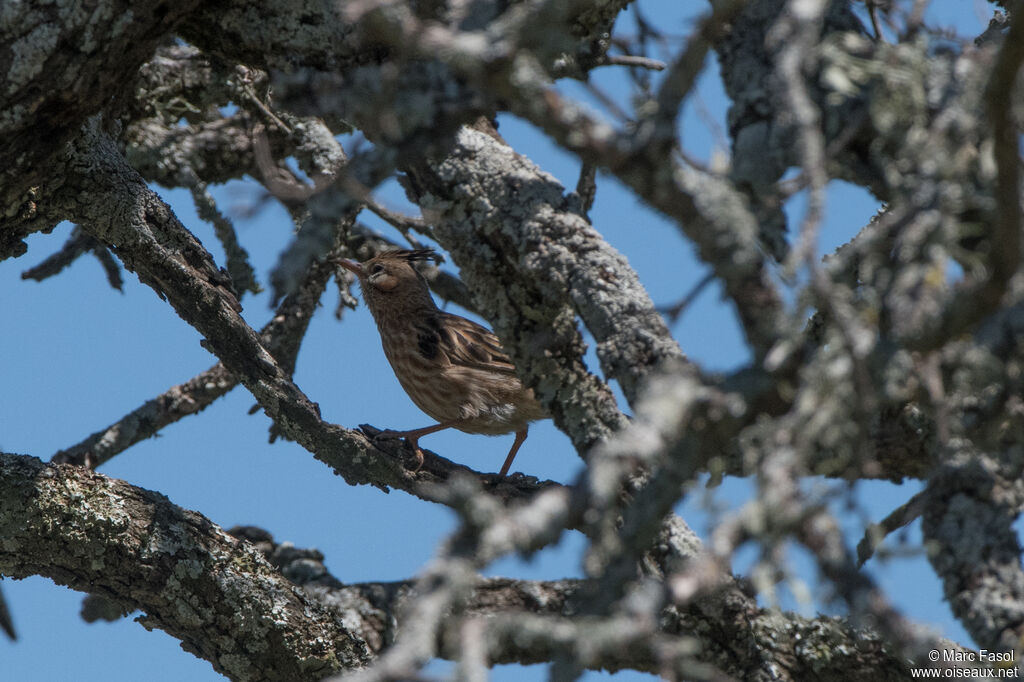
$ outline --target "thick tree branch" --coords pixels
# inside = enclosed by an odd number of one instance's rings
[[[444,158],[432,158],[410,169],[414,189],[424,210],[435,217],[437,235],[459,263],[473,291],[502,291],[496,282],[517,281],[522,289],[512,303],[488,301],[487,309],[507,311],[510,307],[521,312],[495,323],[501,337],[511,339],[513,347],[530,344],[526,317],[558,318],[558,306],[569,305],[598,341],[597,353],[606,376],[618,380],[629,402],[635,401],[644,378],[684,356],[624,257],[611,247],[582,216],[565,210],[566,198],[564,188],[496,137],[466,127],[459,132]],[[483,191],[491,200],[486,211],[473,205],[473,197]],[[536,351],[520,348],[516,357],[525,360]],[[535,378],[551,375],[536,371]]]
[[[992,138],[992,153],[996,166],[996,175],[993,188],[996,207],[993,218],[988,272],[984,273],[982,281],[964,281],[956,294],[946,303],[943,314],[908,339],[908,346],[916,350],[930,350],[974,326],[997,309],[1009,286],[1010,278],[1018,272],[1021,258],[1021,204],[1019,134],[1011,109],[1015,87],[1024,57],[1024,4],[1017,2],[984,93]]]
[[[189,415],[197,414],[237,385],[238,381],[222,363],[218,363],[206,371],[150,400],[109,426],[93,434],[81,442],[55,453],[51,461],[58,463],[70,463],[95,468],[136,443],[151,437],[167,426]],[[285,299],[275,312],[271,320],[260,332],[261,341],[289,376],[293,373],[299,349],[309,323],[333,270],[331,266],[324,264],[313,264],[300,290]]]
[[[966,629],[981,646],[1002,651],[1021,651],[1021,638],[1024,633],[1024,569],[1021,564],[1022,548],[1013,525],[1019,512],[1021,496],[1017,482],[1008,485],[993,474],[995,461],[966,450],[947,454],[949,461],[931,480],[925,494],[925,508],[922,526],[925,538],[932,544],[929,558],[943,582],[945,595]]]
[[[68,587],[100,594],[128,608],[145,610],[144,625],[162,629],[181,641],[187,650],[209,661],[217,671],[235,680],[294,680],[316,678],[339,669],[363,666],[373,655],[373,649],[358,629],[345,626],[344,615],[310,599],[280,576],[250,545],[235,540],[199,514],[178,508],[160,495],[75,467],[46,465],[31,457],[0,454],[0,533],[5,539],[0,552],[0,572],[17,578],[40,574]]]
[[[507,102],[512,112],[528,120],[585,161],[610,170],[653,207],[677,221],[684,233],[697,244],[700,256],[715,270],[740,312],[741,322],[758,355],[765,354],[776,338],[776,318],[782,304],[767,275],[757,239],[757,228],[741,196],[721,180],[679,165],[674,152],[677,146],[674,122],[678,106],[693,81],[686,75],[697,68],[717,31],[740,7],[742,3],[725,3],[710,16],[684,52],[660,94],[661,107],[651,121],[643,121],[630,132],[616,132],[547,86],[548,75],[528,51],[516,51],[514,43],[497,47],[487,41],[457,40],[457,35],[436,24],[417,22],[408,17],[387,31],[376,30],[372,21],[360,30],[370,39],[422,59],[445,58],[445,65],[496,102]],[[358,100],[351,98],[352,115],[366,130],[374,130],[372,110],[359,103],[368,99],[365,95]],[[422,88],[415,77],[404,77],[402,90]],[[463,101],[476,102],[469,92]],[[435,49],[440,43],[447,46],[443,52]],[[371,3],[367,17],[376,11]],[[452,78],[442,71],[438,77]],[[471,113],[465,102],[462,111]]]
[[[922,529],[929,548],[928,559],[943,582],[944,592],[958,618],[979,644],[995,650],[1021,650],[1020,639],[1024,629],[1024,569],[1016,526],[1024,503],[1024,484],[1021,479],[1022,454],[1018,445],[1024,438],[1022,369],[1024,360],[1024,306],[1017,291],[1017,302],[1004,308],[984,323],[970,343],[963,340],[944,349],[940,377],[940,406],[945,415],[947,437],[939,444],[937,464],[921,496],[923,505]]]
[[[124,86],[182,18],[202,4],[197,0],[169,3],[159,0],[128,2],[124,0],[102,0],[83,7],[77,5],[43,6],[32,3],[7,4],[0,30],[0,45],[5,46],[0,57],[0,92],[4,93],[4,116],[0,117],[0,157],[8,161],[0,169],[0,203],[6,208],[0,215],[0,259],[25,252],[22,238],[33,231],[50,227],[62,218],[51,202],[52,193],[60,187],[58,179],[66,165],[61,156],[65,144],[75,137],[85,120],[118,99],[123,105]]]
[[[436,22],[419,23],[404,5],[371,3],[350,10],[365,23],[347,37],[350,45],[338,47],[340,53],[384,45],[406,60],[398,72],[370,64],[342,79],[314,73],[273,74],[280,99],[298,110],[315,113],[340,110],[376,141],[422,152],[488,110],[487,100],[511,103],[514,112],[536,123],[565,147],[617,175],[650,204],[674,218],[699,247],[702,257],[716,270],[739,309],[747,334],[762,354],[774,340],[779,299],[764,270],[756,239],[757,229],[739,197],[723,183],[679,167],[671,153],[674,133],[653,143],[650,130],[642,125],[635,134],[618,138],[579,109],[563,103],[555,92],[543,86],[548,76],[536,63],[504,52],[515,45],[506,45],[496,52],[484,47],[469,53],[470,45],[495,47],[490,41],[461,41]],[[701,62],[710,42],[702,31],[662,95],[669,110],[685,93],[694,62]],[[211,23],[189,23],[186,35],[201,47],[238,59],[252,49],[210,33]],[[530,36],[536,17],[513,15],[506,19],[519,35]],[[734,2],[708,19],[706,33],[710,36],[739,6]],[[307,67],[318,68],[324,56],[301,45],[292,45]],[[583,13],[572,20],[582,22],[596,19],[596,15]],[[480,91],[467,90],[463,80],[468,78]],[[239,40],[249,40],[263,29],[258,27],[251,35],[238,36]],[[670,174],[659,171],[663,163],[676,170]],[[541,24],[542,36],[549,36],[550,25]],[[393,115],[383,118],[377,114],[386,108]],[[441,56],[447,60],[444,65],[431,61]],[[535,76],[523,77],[524,71],[536,71]]]
[[[778,338],[782,302],[769,279],[757,239],[758,229],[741,196],[728,187],[726,182],[684,167],[669,176],[649,177],[641,174],[631,180],[623,175],[633,172],[638,164],[622,160],[620,147],[608,141],[609,131],[555,94],[535,90],[542,87],[536,79],[525,86],[520,78],[515,87],[501,78],[511,67],[486,66],[496,55],[476,54],[479,59],[458,61],[451,51],[444,52],[452,57],[449,66],[459,69],[483,89],[537,110],[520,112],[543,127],[567,147],[619,174],[629,185],[678,220],[723,281],[758,352],[765,352]],[[392,101],[398,119],[384,121],[377,114],[382,104],[379,97],[412,97],[423,90],[423,83],[448,82],[444,71],[422,63],[413,63],[386,87],[376,66],[365,66],[366,72],[358,78],[339,80],[311,73],[273,76],[282,102],[311,111],[329,111],[340,106],[364,130],[383,139],[401,139],[403,145],[416,145],[424,128],[431,126],[432,141],[420,147],[436,148],[437,130],[450,130],[454,120],[450,113],[454,106],[464,118],[474,114],[477,100],[460,85],[444,89],[446,100],[431,99],[435,109],[425,111],[419,98],[416,108]],[[927,451],[919,444],[927,439],[927,433],[902,445],[891,437],[893,433],[914,434],[888,411],[883,418],[875,419],[873,429],[878,442],[886,445],[861,471],[869,475],[897,479],[907,475],[921,475],[928,465]],[[371,34],[377,39],[401,43],[402,55],[421,48],[426,55],[442,26],[430,24],[433,34],[417,37],[407,23],[396,24],[404,33],[383,37],[374,32],[372,24],[358,30],[352,39]],[[850,467],[822,452],[821,464],[812,464],[812,469],[831,475],[850,475]],[[515,348],[515,336],[528,337],[495,319],[506,315],[496,307],[491,315],[507,344]],[[582,429],[579,443],[590,443],[599,430]],[[528,369],[533,358],[517,357],[525,374],[544,373]],[[785,411],[785,401],[768,400],[775,415]],[[722,16],[713,15],[705,22],[707,31],[723,21]],[[647,154],[660,147],[641,143],[637,138],[635,147]],[[702,33],[691,49],[707,49],[707,39]],[[742,466],[728,466],[732,454],[726,454],[726,472],[742,472]],[[470,261],[480,255],[466,253],[459,264],[474,267]],[[897,455],[911,449],[922,456],[909,459]],[[755,394],[750,404],[764,403],[767,394]],[[830,15],[828,27],[848,25]],[[642,167],[660,168],[659,160],[651,158]],[[449,238],[446,245],[455,250],[466,247]],[[208,44],[209,49],[230,50],[232,46]],[[208,38],[197,32],[194,37],[206,45]],[[671,188],[665,185],[665,177],[675,178]],[[661,191],[664,202],[650,195]],[[486,288],[482,281],[474,288],[481,291]],[[680,56],[680,69],[686,69]],[[408,16],[401,21],[416,21]],[[675,164],[675,159],[661,160]]]
[[[371,484],[384,489],[390,486],[424,495],[418,483],[451,476],[451,472],[471,470],[432,456],[418,473],[405,470],[400,446],[373,445],[363,434],[321,421],[317,406],[305,396],[262,344],[258,336],[238,314],[238,303],[233,293],[225,287],[226,277],[216,269],[211,257],[128,165],[94,122],[84,128],[72,152],[74,174],[68,184],[93,199],[70,209],[92,235],[114,248],[127,267],[137,272],[141,280],[168,299],[180,316],[205,336],[205,344],[255,397],[282,434],[299,443],[352,484]],[[510,481],[499,487],[513,495],[520,494],[516,482]]]
[[[608,63],[609,34],[625,0],[502,3],[383,0],[279,6],[260,0],[132,6],[107,0],[75,13],[23,3],[3,11],[0,88],[10,96],[0,111],[0,258],[21,253],[25,236],[68,217],[82,226],[59,253],[30,275],[51,274],[93,245],[111,273],[112,252],[197,329],[221,363],[63,455],[93,465],[243,382],[274,422],[274,431],[296,440],[352,483],[396,488],[455,509],[463,523],[417,581],[345,586],[281,544],[267,553],[275,567],[306,587],[297,591],[244,544],[153,494],[82,471],[0,454],[0,572],[39,573],[147,611],[146,623],[163,628],[239,680],[314,677],[362,668],[370,679],[406,677],[437,654],[456,657],[467,680],[498,662],[553,661],[552,677],[573,676],[584,667],[631,668],[688,678],[791,679],[907,676],[902,657],[917,660],[926,641],[857,567],[825,498],[804,493],[806,475],[928,479],[921,499],[929,557],[955,612],[982,647],[1019,650],[1024,631],[1024,571],[1013,523],[1024,505],[1020,247],[1020,78],[1024,40],[1021,17],[994,23],[976,46],[938,45],[920,19],[926,2],[914,2],[908,35],[894,45],[868,39],[846,0],[715,1],[691,38],[671,47],[662,79],[642,82],[634,119],[617,103],[621,128],[588,113],[552,83]],[[297,344],[329,273],[316,263],[339,244],[364,259],[383,242],[346,226],[396,168],[468,283],[426,273],[490,318],[521,372],[589,464],[572,487],[517,477],[499,483],[431,454],[420,472],[407,471],[402,448],[323,421],[316,405],[291,380]],[[589,225],[594,167],[609,171],[641,200],[674,220],[735,305],[755,362],[726,376],[711,376],[685,360],[629,265]],[[142,179],[191,187],[224,238],[236,285],[248,280],[241,246],[205,194],[205,184],[256,172],[302,228],[270,279],[278,295],[307,295],[280,335],[258,335],[242,321],[232,281]],[[855,631],[827,617],[806,621],[758,608],[753,594],[722,569],[742,542],[756,544],[775,580],[783,547],[794,540],[810,551],[828,586],[881,634]],[[730,98],[731,167],[725,176],[695,168],[679,148],[679,114],[712,48],[717,49]],[[710,551],[672,510],[698,472],[754,476],[758,496],[715,528]],[[572,527],[588,535],[584,582],[486,581],[477,573],[497,557],[545,548]],[[815,257],[828,183],[836,177],[867,186],[889,206],[829,263]],[[487,121],[506,110],[532,123],[586,165],[575,196],[507,147]],[[793,258],[811,274],[807,288],[776,277],[769,262],[787,251],[782,174],[798,164],[811,201]],[[586,369],[577,318],[593,333],[605,379],[619,382],[634,414],[626,420],[604,382]],[[354,129],[375,145],[349,161],[335,136]],[[642,46],[657,31],[638,20]]]
[[[153,398],[115,422],[78,443],[55,453],[51,460],[56,463],[69,463],[96,468],[133,445],[153,436],[165,427],[185,417],[197,414],[238,385],[238,381],[220,362],[209,369]],[[284,299],[269,323],[259,332],[262,342],[289,375],[293,374],[299,349],[309,323],[331,274],[339,274],[334,268],[315,262],[309,270],[305,281],[296,292]],[[340,234],[360,260],[368,259],[378,252],[396,247],[393,243],[371,235],[365,228],[354,226]],[[425,275],[437,294],[447,300],[452,299],[464,307],[472,306],[465,288],[457,278],[436,268],[429,268]]]
[[[249,541],[236,539],[200,515],[177,507],[164,497],[77,467],[46,465],[31,457],[0,454],[0,527],[6,542],[0,548],[0,573],[15,577],[42,575],[75,589],[98,593],[129,611],[143,610],[142,624],[164,630],[223,673],[236,680],[304,680],[368,664],[393,642],[395,617],[399,634],[409,624],[401,621],[404,605],[412,596],[414,582],[343,584],[326,572],[317,553],[274,543],[272,537],[255,529],[234,529],[232,533]],[[781,679],[802,680],[810,669],[827,679],[856,680],[867,670],[880,679],[906,679],[905,663],[890,655],[872,632],[853,629],[836,618],[812,621],[762,608],[734,615],[755,639],[752,646],[723,647],[717,634],[723,622],[688,608],[670,615],[657,628],[647,621],[616,619],[568,620],[581,582],[569,580],[542,582],[481,578],[464,603],[465,616],[484,629],[488,664],[548,661],[553,653],[593,646],[593,656],[582,661],[587,667],[663,672],[676,655],[684,666],[711,665],[741,679],[759,657],[785,662]],[[621,626],[628,624],[648,636],[628,647],[594,647],[607,633],[622,637]],[[459,656],[460,629],[448,629],[441,635],[440,654]],[[514,637],[512,627],[524,621],[531,636]],[[83,532],[67,536],[67,528],[79,528]],[[669,657],[651,656],[652,647]]]

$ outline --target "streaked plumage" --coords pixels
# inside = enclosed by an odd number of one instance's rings
[[[445,428],[453,428],[468,433],[495,435],[516,432],[516,439],[498,476],[505,476],[527,433],[529,422],[547,417],[531,390],[524,387],[516,376],[514,367],[493,333],[472,321],[440,310],[433,301],[426,282],[413,266],[413,262],[434,257],[434,251],[424,250],[389,251],[360,264],[345,260],[338,263],[358,276],[366,303],[377,324],[385,354],[403,388],[416,405],[439,423],[433,426],[389,434],[406,438],[412,445],[421,466],[423,456],[417,444],[418,438]]]

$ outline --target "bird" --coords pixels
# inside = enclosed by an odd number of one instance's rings
[[[357,276],[364,300],[376,323],[385,355],[403,389],[414,403],[438,424],[405,431],[384,430],[378,436],[403,438],[411,445],[416,457],[416,472],[422,467],[424,456],[418,444],[418,438],[449,428],[472,434],[499,435],[515,432],[515,438],[498,475],[499,480],[505,477],[518,451],[527,437],[530,422],[548,417],[531,389],[523,386],[509,357],[494,333],[469,319],[443,311],[434,302],[425,279],[415,266],[416,262],[439,258],[433,249],[400,249],[383,252],[362,263],[341,259],[334,261]]]

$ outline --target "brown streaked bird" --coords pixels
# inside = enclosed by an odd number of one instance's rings
[[[437,257],[431,249],[387,251],[360,264],[340,259],[338,264],[354,273],[360,281],[364,299],[377,324],[384,352],[402,387],[415,404],[439,424],[409,431],[385,431],[386,435],[405,438],[415,450],[418,471],[424,456],[417,443],[420,437],[448,428],[474,434],[497,435],[515,432],[515,439],[498,476],[505,476],[528,433],[529,422],[548,417],[529,389],[524,387],[516,376],[514,366],[493,333],[475,322],[440,310],[433,301],[425,279],[414,267],[415,262]]]

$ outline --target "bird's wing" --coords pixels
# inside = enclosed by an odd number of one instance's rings
[[[443,312],[438,316],[437,324],[432,324],[428,334],[420,334],[421,351],[435,342],[437,348],[454,365],[505,374],[514,375],[515,369],[510,359],[503,349],[497,336],[477,323],[462,317]]]

